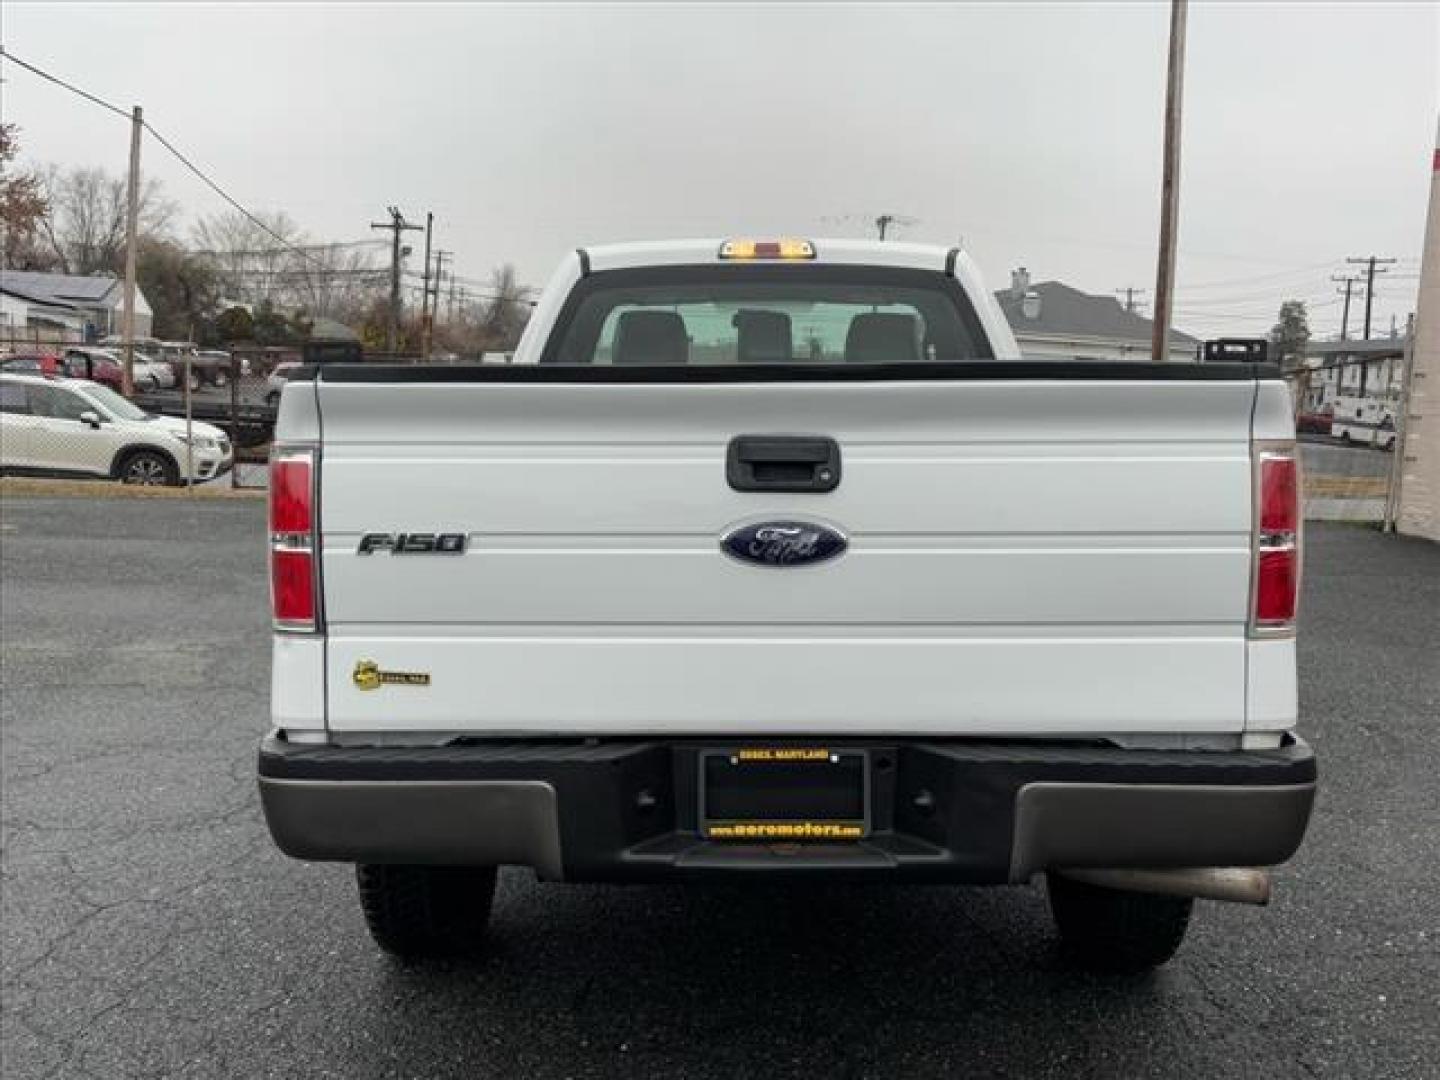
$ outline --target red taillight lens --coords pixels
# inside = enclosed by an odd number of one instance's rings
[[[288,629],[313,629],[315,620],[315,594],[313,578],[313,553],[308,550],[276,549],[271,554],[273,613],[277,626]]]
[[[1263,443],[1255,447],[1255,526],[1253,531],[1252,554],[1254,566],[1250,628],[1252,637],[1293,635],[1297,610],[1300,573],[1300,532],[1301,526],[1299,473],[1294,443]]]
[[[1259,529],[1262,534],[1282,532],[1295,533],[1298,529],[1299,506],[1298,491],[1298,470],[1293,456],[1284,457],[1273,454],[1262,454],[1260,462]]]
[[[1298,587],[1298,552],[1292,547],[1288,549],[1264,550],[1259,551],[1256,581],[1255,620],[1258,627],[1292,626],[1295,618]]]
[[[273,450],[270,469],[270,523],[271,579],[273,625],[278,630],[307,633],[319,631],[316,530],[317,520],[314,506],[315,456],[312,448],[280,447]]]
[[[308,455],[274,459],[270,466],[269,488],[270,492],[270,533],[310,533],[312,529],[312,493],[311,460]]]

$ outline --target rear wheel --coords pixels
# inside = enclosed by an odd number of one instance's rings
[[[374,940],[384,951],[401,958],[433,957],[475,954],[482,947],[498,876],[495,867],[410,866],[361,864],[356,867],[361,905],[368,928]]]
[[[180,480],[178,468],[175,463],[166,456],[156,451],[140,450],[127,455],[120,464],[116,474],[122,483],[143,486],[177,486]]]
[[[1063,950],[1078,965],[1091,970],[1118,973],[1139,973],[1162,965],[1173,957],[1186,934],[1194,899],[1107,888],[1073,880],[1052,872],[1046,876],[1051,910],[1058,929]]]

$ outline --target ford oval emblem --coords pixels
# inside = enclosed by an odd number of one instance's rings
[[[837,557],[849,546],[846,537],[836,529],[815,522],[783,520],[759,522],[738,527],[725,534],[720,541],[722,550],[738,560],[769,567],[787,567],[817,563]]]

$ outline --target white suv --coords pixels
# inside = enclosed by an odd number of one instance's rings
[[[97,476],[143,485],[176,485],[188,480],[205,481],[226,473],[233,465],[233,452],[227,434],[213,425],[193,421],[188,439],[185,420],[148,413],[105,386],[81,380],[10,375],[0,377],[0,472]]]

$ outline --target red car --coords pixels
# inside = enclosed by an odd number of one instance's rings
[[[99,383],[119,392],[123,382],[123,375],[121,367],[111,354],[101,350],[79,349],[71,349],[65,354],[63,375],[73,378],[86,379]]]

